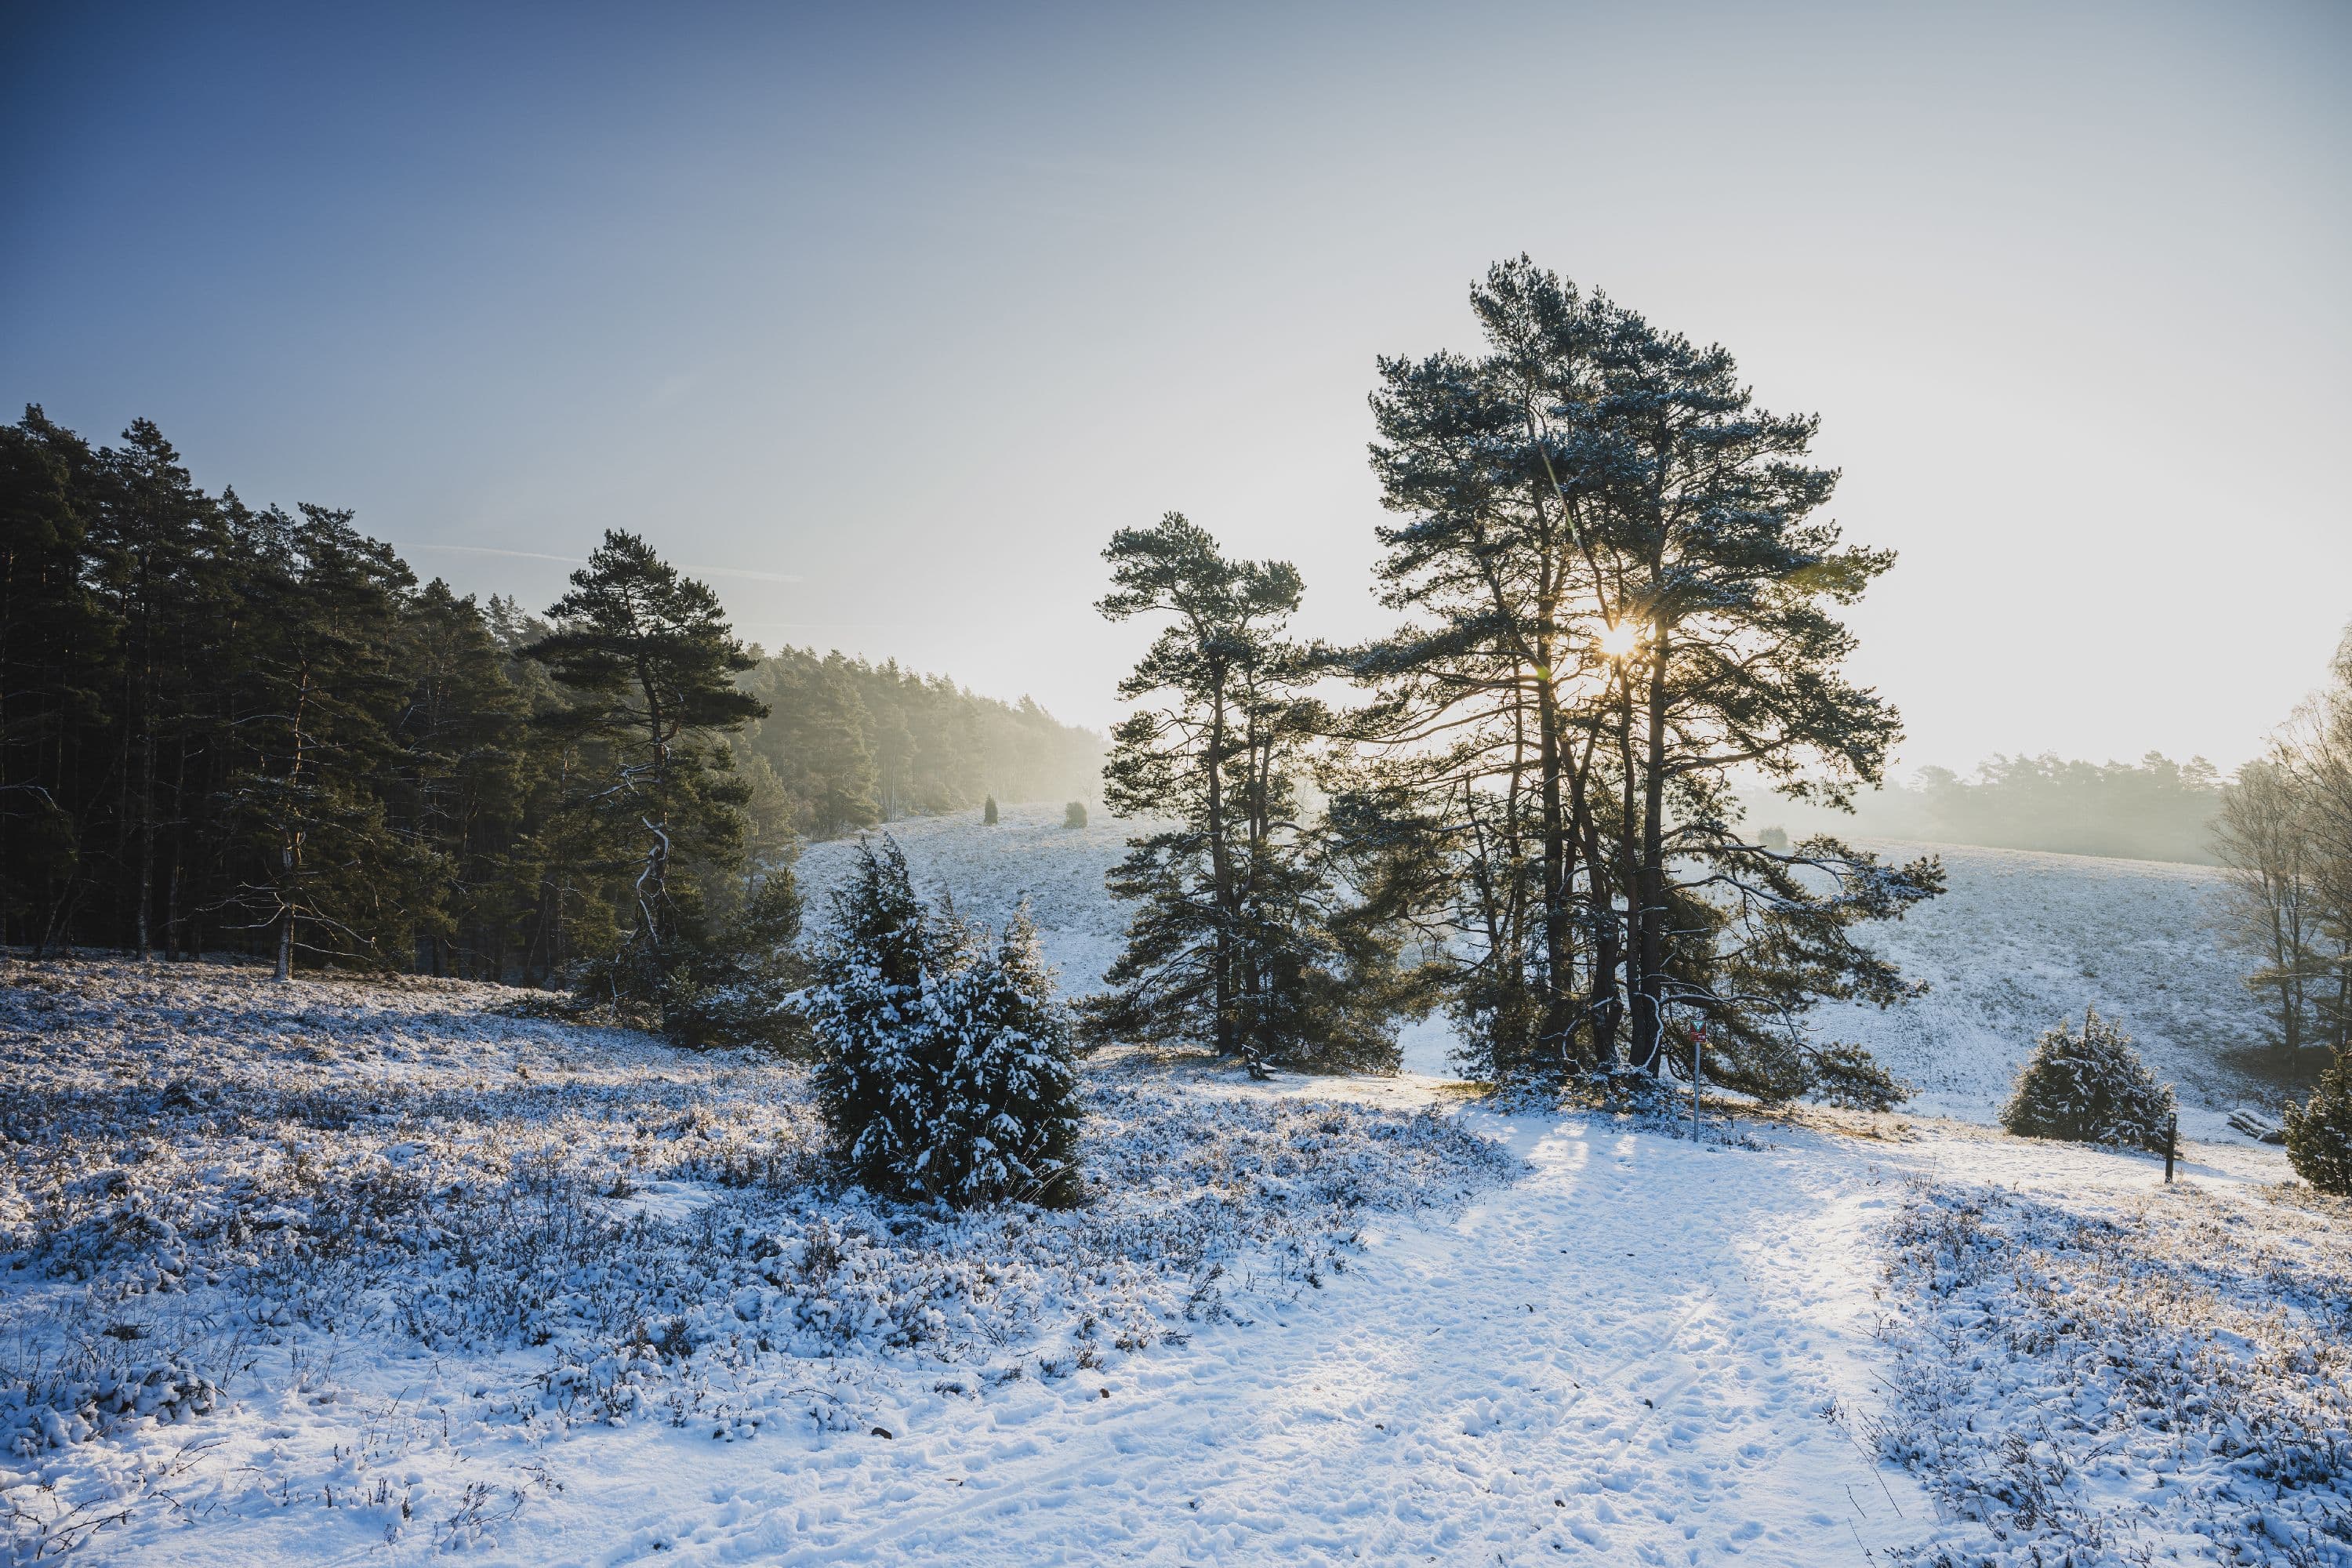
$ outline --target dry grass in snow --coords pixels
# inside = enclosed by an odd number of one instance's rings
[[[457,983],[308,981],[276,988],[252,971],[100,962],[8,963],[0,982],[0,1516],[20,1557],[70,1548],[110,1526],[159,1528],[268,1509],[331,1511],[343,1536],[457,1547],[488,1539],[563,1475],[557,1442],[578,1426],[655,1422],[735,1440],[778,1424],[797,1429],[886,1429],[908,1400],[979,1399],[992,1384],[1098,1367],[1346,1268],[1364,1214],[1454,1203],[1513,1168],[1490,1144],[1433,1114],[1315,1100],[1185,1094],[1144,1079],[1092,1084],[1083,1153],[1095,1201],[1068,1215],[1013,1207],[964,1215],[881,1204],[828,1180],[802,1068],[748,1056],[682,1054],[633,1034],[516,1015],[520,994]]]
[[[2071,1196],[1919,1180],[1888,1233],[1892,1403],[1872,1431],[1883,1453],[1917,1471],[1951,1523],[1911,1560],[1942,1565],[2207,1562],[2305,1565],[2352,1561],[2352,1212],[2302,1187],[2187,1184]]]

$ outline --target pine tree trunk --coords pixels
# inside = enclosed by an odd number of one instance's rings
[[[1570,893],[1572,882],[1569,833],[1561,795],[1562,752],[1558,701],[1551,671],[1551,635],[1547,625],[1538,647],[1538,700],[1537,704],[1540,807],[1542,814],[1541,867],[1543,937],[1545,963],[1544,995],[1538,1046],[1547,1058],[1569,1064],[1578,1012],[1572,984],[1574,941]]]
[[[1617,737],[1622,773],[1621,823],[1618,846],[1617,892],[1623,901],[1622,917],[1613,915],[1609,923],[1620,932],[1623,946],[1621,957],[1624,976],[1622,994],[1628,1010],[1637,1016],[1629,1020],[1628,1065],[1638,1069],[1649,1065],[1641,1049],[1638,1014],[1643,983],[1637,928],[1641,881],[1637,836],[1639,821],[1633,756],[1633,710],[1630,681],[1621,677],[1620,713]]]
[[[1654,635],[1646,715],[1647,724],[1641,874],[1638,884],[1642,903],[1638,923],[1642,975],[1637,1005],[1634,1047],[1636,1065],[1654,1074],[1663,1069],[1663,1016],[1667,986],[1664,959],[1667,892],[1664,854],[1663,796],[1665,767],[1666,643],[1663,626]]]
[[[1213,713],[1206,763],[1207,809],[1214,898],[1218,917],[1213,952],[1213,1046],[1219,1055],[1232,1055],[1238,1050],[1234,1024],[1233,880],[1223,795],[1222,763],[1226,720],[1224,674],[1222,665],[1217,670],[1212,690]]]
[[[152,963],[154,958],[151,927],[156,849],[156,814],[154,808],[155,736],[152,721],[142,740],[141,849],[136,930],[139,956],[142,963]]]
[[[187,742],[184,732],[176,748],[173,793],[172,862],[166,883],[164,919],[164,949],[166,960],[176,961],[181,955],[179,912],[186,823],[184,812],[185,778],[187,770]]]
[[[1624,1007],[1617,979],[1622,956],[1619,931],[1612,907],[1612,894],[1598,823],[1590,821],[1588,808],[1584,848],[1587,864],[1588,907],[1592,914],[1593,947],[1591,968],[1591,981],[1588,1009],[1591,1022],[1595,1065],[1602,1070],[1613,1070],[1617,1063],[1617,1039]]]
[[[182,852],[176,844],[167,885],[166,902],[165,942],[167,959],[175,962],[193,955],[185,952],[182,940],[182,924],[179,911],[182,894],[183,874]]]

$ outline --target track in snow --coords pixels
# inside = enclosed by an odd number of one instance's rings
[[[744,1447],[640,1455],[626,1480],[645,1485],[641,1526],[593,1555],[597,1562],[1319,1563],[1391,1561],[1822,1563],[1916,1536],[1927,1513],[1907,1479],[1879,1469],[1823,1411],[1867,1397],[1874,1168],[1845,1144],[1796,1134],[1803,1148],[1761,1152],[1702,1148],[1575,1117],[1512,1121],[1507,1131],[1533,1170],[1446,1225],[1384,1229],[1355,1268],[1283,1310],[1053,1385],[1018,1384],[917,1415],[893,1437],[836,1436],[817,1453]],[[584,1551],[556,1500],[537,1515],[541,1545]],[[610,1488],[593,1516],[615,1523]]]

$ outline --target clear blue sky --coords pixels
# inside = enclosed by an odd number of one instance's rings
[[[2352,430],[2352,6],[1174,6],[1171,7],[395,6],[12,6],[0,23],[0,397],[107,437],[138,414],[157,418],[205,482],[264,501],[346,504],[425,574],[544,604],[605,526],[632,526],[711,576],[750,637],[889,656],[1099,725],[1142,634],[1093,617],[1109,531],[1182,509],[1243,552],[1296,559],[1308,580],[1307,630],[1354,637],[1385,623],[1368,591],[1378,499],[1362,460],[1373,354],[1472,346],[1464,290],[1491,259],[1521,251],[1737,354],[1768,405],[1819,411],[1849,533],[1904,557],[1860,615],[1862,665],[1911,721],[1905,762],[1967,766],[1994,749],[2131,756],[2150,746],[2239,762],[2311,682],[2352,608],[2352,516],[2340,473]]]

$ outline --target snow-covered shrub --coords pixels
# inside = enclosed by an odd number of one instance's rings
[[[1016,916],[997,942],[949,912],[934,916],[915,895],[898,844],[885,835],[878,847],[863,844],[852,880],[834,894],[834,921],[818,950],[809,1010],[822,1050],[816,1082],[820,1106],[842,1165],[869,1189],[901,1196],[935,1198],[961,1206],[1010,1199],[1065,1205],[1079,1192],[1074,1153],[1077,1131],[1072,1022],[1054,990],[1025,913]]]
[[[982,932],[971,932],[954,967],[940,976],[930,993],[929,1023],[943,1044],[936,1129],[916,1178],[922,1187],[959,1206],[1013,1198],[1065,1207],[1079,1196],[1075,1154],[1077,1134],[1072,1017],[1057,997],[1025,909],[1014,916],[992,952]]]
[[[1088,815],[1086,805],[1081,802],[1073,800],[1066,805],[1065,827],[1072,829],[1082,829],[1088,826]]]
[[[2002,1127],[2015,1135],[2160,1150],[2176,1109],[2171,1087],[2158,1083],[2133,1047],[2129,1036],[2088,1009],[2079,1032],[2063,1021],[2042,1034],[2000,1116]]]
[[[2304,1107],[2287,1106],[2284,1115],[2285,1140],[2290,1160],[2296,1173],[2318,1191],[2341,1195],[2352,1195],[2352,1060],[2341,1057],[2326,1071]]]
[[[925,947],[931,939],[925,909],[912,889],[903,855],[895,840],[885,834],[878,846],[861,840],[852,877],[832,894],[833,918],[814,955],[816,983],[808,994],[808,1013],[819,1042],[820,1058],[815,1082],[820,1111],[834,1141],[835,1156],[857,1180],[877,1190],[890,1191],[923,1149],[929,1113],[927,1088],[937,1076],[936,1064],[923,1058],[938,1043],[922,1028]]]

